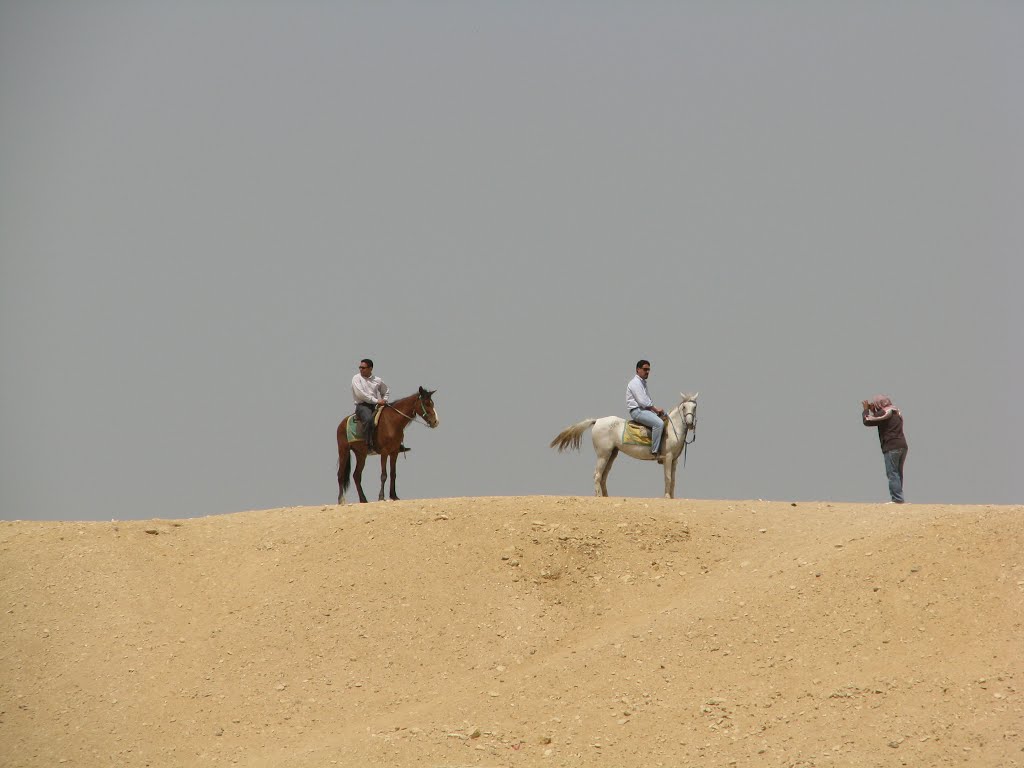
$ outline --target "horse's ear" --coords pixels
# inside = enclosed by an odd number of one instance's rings
[[[698,397],[699,393],[699,392],[698,392],[693,395],[693,400],[695,403]]]
[[[425,396],[429,394],[422,386],[418,386],[418,391],[420,396]]]
[[[436,393],[437,390],[432,390],[428,392],[428,395],[431,396]]]

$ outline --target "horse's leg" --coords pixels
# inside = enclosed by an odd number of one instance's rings
[[[607,488],[607,479],[610,473],[610,470],[619,452],[618,448],[613,448],[606,462],[601,478],[601,495],[605,497],[609,496]]]
[[[366,455],[366,450],[360,451],[355,448],[356,458],[356,465],[353,474],[353,479],[358,493],[359,499],[361,503],[368,503],[361,484],[362,471],[365,463]]]
[[[613,448],[610,453],[597,453],[597,462],[595,467],[594,480],[594,495],[599,497],[602,496],[607,496],[606,481],[608,470],[615,456],[616,451]]]
[[[381,461],[381,474],[380,478],[381,482],[379,494],[379,501],[385,501],[384,491],[385,483],[387,479],[387,465],[388,455],[382,452],[380,457]]]
[[[391,475],[390,480],[390,488],[389,499],[397,501],[399,498],[396,493],[396,468],[398,456],[397,452],[390,455],[390,471]]]
[[[674,499],[674,489],[676,474],[677,458],[671,458],[666,455],[664,464],[665,486],[665,498]]]
[[[596,462],[594,474],[594,495],[599,497],[603,495],[602,490],[602,480],[605,466],[608,458],[599,454]]]

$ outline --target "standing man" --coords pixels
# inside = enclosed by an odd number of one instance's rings
[[[652,432],[652,456],[658,456],[661,448],[661,440],[664,428],[663,416],[664,410],[654,405],[647,389],[647,382],[650,372],[650,361],[641,358],[636,365],[636,374],[627,385],[626,400],[627,409],[632,420],[650,428]]]
[[[869,401],[862,401],[862,421],[865,426],[877,428],[887,476],[892,503],[904,504],[903,487],[903,471],[908,449],[908,444],[903,431],[903,419],[900,411],[895,408],[890,398],[879,394]]]
[[[378,377],[373,375],[373,360],[364,357],[359,364],[359,372],[352,378],[352,392],[355,404],[355,413],[357,418],[363,426],[367,449],[374,450],[373,441],[373,418],[376,406],[386,406],[389,396],[389,387]]]

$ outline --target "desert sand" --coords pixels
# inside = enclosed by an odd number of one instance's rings
[[[0,764],[7,766],[485,766],[787,766],[1024,766],[1024,507],[859,504],[553,497],[441,499],[276,509],[180,520],[0,523],[0,583],[3,599],[0,654]]]

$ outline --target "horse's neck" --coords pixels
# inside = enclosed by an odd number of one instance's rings
[[[684,434],[687,428],[684,416],[684,410],[685,400],[669,412],[669,420],[672,426],[680,435]]]
[[[418,395],[411,395],[391,403],[392,407],[398,409],[403,413],[413,417]]]
[[[391,428],[400,433],[403,432],[406,425],[415,418],[415,408],[418,395],[412,395],[396,401],[385,407],[382,417],[388,414],[392,414],[389,420]]]

